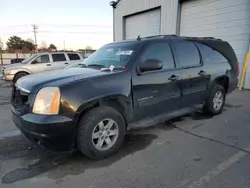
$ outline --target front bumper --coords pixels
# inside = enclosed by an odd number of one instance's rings
[[[28,139],[35,143],[43,146],[50,150],[57,152],[62,152],[69,151],[74,149],[76,125],[73,120],[65,116],[55,115],[39,115],[30,113],[22,116],[15,110],[13,106],[11,108],[13,121],[20,130],[24,135]]]
[[[2,79],[6,81],[13,81],[15,75],[7,74],[3,74],[3,78]]]

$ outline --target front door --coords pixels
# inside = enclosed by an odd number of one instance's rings
[[[180,72],[176,68],[171,48],[168,41],[163,41],[155,42],[155,41],[150,43],[145,46],[141,55],[137,63],[137,65],[141,64],[149,59],[155,59],[163,63],[163,70],[145,72],[139,75],[136,73],[133,75],[132,80],[133,100],[134,102],[135,114],[136,114],[135,119],[138,120],[148,117],[153,117],[159,115],[163,113],[167,113],[178,109],[181,95],[180,85]]]
[[[51,70],[52,68],[52,64],[50,58],[48,54],[43,54],[45,55],[40,55],[35,59],[30,63],[32,64],[27,65],[27,67],[31,72],[32,73],[37,73]]]
[[[181,107],[186,107],[202,103],[205,99],[207,92],[208,88],[208,84],[210,80],[210,76],[208,72],[203,64],[200,52],[199,51],[196,43],[194,43],[186,41],[180,41],[173,44],[178,66],[182,69],[181,82],[182,97],[181,100]]]

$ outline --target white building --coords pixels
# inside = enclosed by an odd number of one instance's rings
[[[176,34],[183,36],[189,36],[204,37],[208,36],[213,37],[220,38],[229,42],[235,50],[239,61],[242,67],[246,55],[250,50],[250,0],[119,0],[119,1],[111,3],[114,8],[114,40],[116,41],[135,38],[139,35],[142,37],[156,35]],[[250,66],[249,64],[245,82],[245,87],[250,88]]]

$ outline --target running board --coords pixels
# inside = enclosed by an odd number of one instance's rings
[[[128,130],[133,129],[137,129],[149,127],[157,124],[162,123],[175,118],[183,116],[190,113],[191,112],[195,110],[200,109],[200,106],[196,106],[194,107],[190,107],[177,110],[169,113],[163,114],[161,114],[155,117],[152,117],[146,118],[140,121],[136,122],[132,122],[128,124],[127,128]]]

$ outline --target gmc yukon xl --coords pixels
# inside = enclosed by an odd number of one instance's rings
[[[114,154],[122,145],[127,129],[150,126],[185,114],[195,107],[200,106],[206,114],[216,115],[222,112],[227,94],[231,92],[237,87],[239,68],[236,56],[231,46],[225,41],[213,38],[197,38],[170,36],[154,36],[112,43],[104,46],[87,59],[79,67],[30,75],[19,79],[13,88],[12,97],[12,107],[13,121],[27,138],[38,144],[55,151],[70,151],[76,149],[80,150],[83,154],[92,159],[100,159]]]

